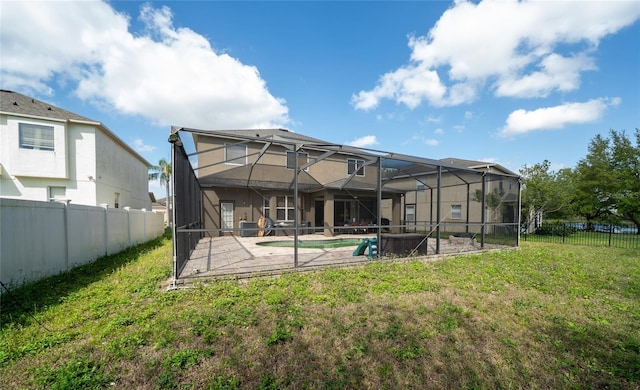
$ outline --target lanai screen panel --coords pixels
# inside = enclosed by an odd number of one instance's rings
[[[174,252],[174,276],[180,274],[202,235],[200,230],[202,226],[201,219],[201,188],[197,178],[180,139],[175,137],[172,149],[172,173],[173,177],[172,184],[173,189],[172,194],[173,230]]]
[[[402,229],[406,232],[424,232],[434,235],[447,237],[451,235],[475,238],[481,243],[492,242],[515,246],[518,244],[518,217],[520,182],[516,175],[499,174],[484,170],[473,170],[440,161],[431,161],[408,156],[382,159],[382,189],[390,188],[403,193],[403,202]]]

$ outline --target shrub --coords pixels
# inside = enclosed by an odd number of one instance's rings
[[[573,234],[577,231],[576,227],[567,225],[559,222],[555,222],[551,223],[546,223],[536,229],[535,234],[539,235],[552,236],[558,236],[565,237],[569,236]]]

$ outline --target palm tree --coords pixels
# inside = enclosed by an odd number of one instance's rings
[[[161,158],[157,166],[151,166],[149,176],[149,181],[155,180],[159,180],[161,183],[164,182],[166,191],[166,201],[165,201],[167,220],[169,226],[171,221],[170,212],[170,183],[172,171],[171,163],[166,160],[167,159]]]

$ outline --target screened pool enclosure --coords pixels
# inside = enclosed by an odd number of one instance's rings
[[[349,265],[380,259],[429,256],[519,246],[520,179],[518,175],[496,164],[456,159],[437,160],[377,150],[330,143],[283,129],[221,130],[203,130],[173,127],[169,139],[172,145],[174,282],[179,283],[192,278],[230,276],[247,276],[328,266]]]

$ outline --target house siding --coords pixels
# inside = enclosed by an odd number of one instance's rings
[[[130,207],[136,209],[146,209],[151,210],[151,202],[148,195],[148,168],[146,164],[121,147],[110,137],[100,131],[96,133],[96,171],[97,175],[96,198],[97,204],[106,204],[110,207],[115,207],[115,193],[119,194],[118,204],[119,208]]]

